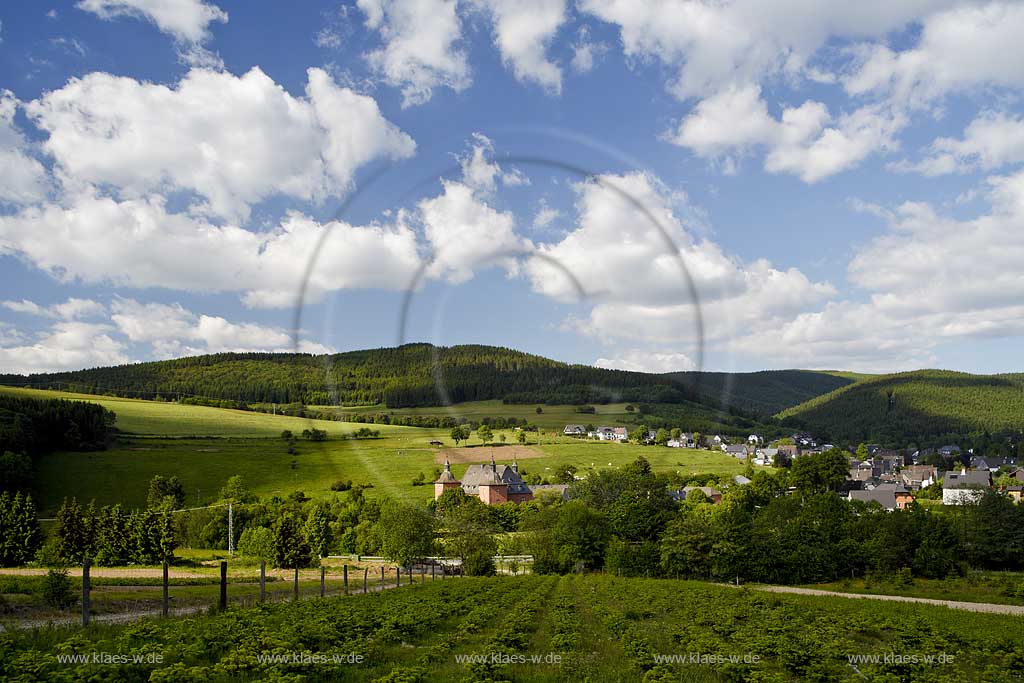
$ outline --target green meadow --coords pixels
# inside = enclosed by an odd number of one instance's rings
[[[66,495],[102,505],[120,503],[130,507],[144,506],[149,481],[154,475],[177,476],[186,488],[189,504],[205,504],[215,499],[230,476],[241,475],[247,487],[260,496],[286,495],[299,489],[312,498],[332,497],[331,485],[340,480],[372,486],[366,494],[424,501],[432,499],[436,452],[429,442],[437,439],[452,448],[448,430],[324,421],[215,408],[35,390],[0,388],[0,390],[42,397],[79,399],[99,403],[116,413],[120,438],[108,450],[84,453],[56,453],[38,459],[37,496],[42,516],[52,516]],[[687,474],[709,473],[725,476],[742,472],[745,466],[735,459],[718,452],[586,441],[548,434],[529,434],[528,447],[541,457],[521,458],[519,471],[548,478],[561,466],[574,465],[579,477],[603,468],[618,467],[644,455],[656,471]],[[296,441],[293,454],[279,434],[287,428],[297,435],[311,427],[328,431],[326,442]],[[572,406],[544,406],[548,417],[576,415],[576,419],[557,420],[551,424],[592,421],[600,416],[574,414]],[[481,441],[475,436],[459,447],[460,461],[486,460]],[[474,415],[499,414],[500,402],[480,402],[465,405]],[[501,462],[511,461],[517,434],[504,431],[507,445],[494,450]],[[364,425],[381,432],[380,439],[354,439],[344,437]],[[455,462],[453,472],[460,477],[469,464]],[[429,484],[414,487],[412,480],[422,473]],[[613,423],[615,413],[611,410],[604,415]],[[500,443],[501,430],[495,433],[495,445]]]
[[[596,414],[581,413],[577,411],[578,406],[568,405],[540,405],[541,413],[536,412],[537,404],[506,404],[499,400],[463,402],[449,407],[391,408],[381,405],[353,407],[312,406],[318,410],[332,411],[344,414],[365,414],[386,413],[397,416],[412,415],[449,415],[457,419],[462,418],[472,421],[479,421],[484,417],[515,417],[519,419],[525,419],[543,429],[549,430],[556,429],[560,432],[566,424],[621,424],[626,418],[635,415],[625,410],[626,403],[615,403],[594,405]]]

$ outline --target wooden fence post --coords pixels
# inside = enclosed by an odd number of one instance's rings
[[[219,606],[220,610],[225,610],[227,606],[227,561],[220,561],[220,587]]]
[[[364,596],[367,592],[367,590],[368,568],[364,568],[363,589]]]
[[[88,627],[90,615],[90,580],[89,576],[91,560],[86,556],[83,560],[82,591],[82,625]]]
[[[343,579],[344,593],[346,596],[349,595],[348,569],[347,563],[343,567]]]
[[[384,589],[383,588],[385,580],[385,569],[382,565],[381,568],[381,576],[380,585],[382,591]]]
[[[401,580],[401,574],[400,567],[396,567],[396,587],[398,587],[402,584],[400,582]]]
[[[320,571],[320,596],[322,599],[325,595],[325,567],[321,564]]]
[[[299,599],[299,570],[297,564],[294,569],[293,597],[293,600],[296,601]]]
[[[168,561],[166,557],[164,557],[162,565],[162,616],[166,618],[169,614],[169,572]]]
[[[432,563],[431,566],[431,573],[432,581],[436,579],[436,575],[435,571],[436,567],[436,564]]]
[[[261,559],[260,566],[260,578],[259,582],[260,590],[260,595],[259,599],[260,603],[265,602],[266,594],[265,586],[266,576],[266,561]]]

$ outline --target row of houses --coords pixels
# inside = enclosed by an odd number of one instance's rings
[[[910,465],[888,474],[882,474],[867,481],[862,488],[850,490],[847,498],[851,500],[876,501],[888,510],[901,509],[914,500],[915,493],[942,480],[942,505],[956,506],[975,503],[989,490],[993,489],[993,473],[996,469],[969,469],[950,470],[940,474],[934,465]],[[1011,473],[1011,478],[1020,484],[999,487],[1001,491],[1017,503],[1021,502],[1024,491],[1024,467]]]
[[[604,441],[615,441],[624,442],[629,440],[629,433],[626,427],[619,426],[615,427],[601,426],[593,430],[588,430],[585,425],[573,424],[567,424],[563,431],[564,436],[583,437]]]

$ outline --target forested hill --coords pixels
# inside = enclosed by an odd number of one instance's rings
[[[745,413],[761,417],[766,417],[853,383],[854,378],[826,372],[802,370],[777,370],[745,373],[706,372],[702,373],[688,372],[667,373],[669,377],[699,391],[705,402],[728,407],[734,407]]]
[[[385,403],[390,407],[430,406],[440,404],[434,376],[440,376],[452,402],[499,399],[514,403],[582,404],[615,401],[674,403],[697,399],[699,391],[668,376],[568,364],[506,348],[473,345],[437,347],[427,344],[411,344],[403,346],[325,355],[256,353],[220,354],[51,374],[0,376],[0,384],[17,385],[144,398],[193,396],[250,403],[284,403],[365,405]]]
[[[923,370],[869,378],[815,398],[780,413],[781,418],[792,418],[814,433],[839,442],[871,441],[897,446],[912,443],[923,446],[956,443],[972,433],[987,432],[993,435],[1019,433],[1024,427],[1024,374],[980,375],[934,370]]]

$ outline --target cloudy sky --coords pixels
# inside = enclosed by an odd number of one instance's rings
[[[1007,0],[371,0],[289,3],[216,0],[12,0],[0,8],[0,372],[39,372],[233,350],[345,351],[414,340],[511,346],[567,361],[653,371],[684,369],[836,368],[875,372],[931,367],[981,372],[1019,371],[1024,319],[1024,4]]]

